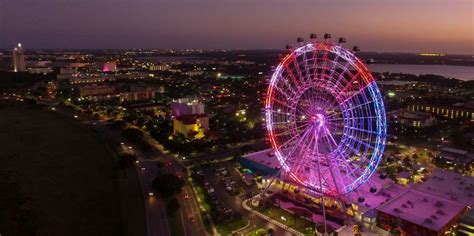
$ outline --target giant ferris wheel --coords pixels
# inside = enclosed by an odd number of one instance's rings
[[[280,171],[292,181],[317,194],[339,197],[350,193],[366,182],[375,171],[381,159],[384,150],[386,135],[386,117],[381,94],[373,77],[363,62],[350,51],[340,45],[346,41],[341,37],[338,44],[328,42],[330,35],[326,33],[324,42],[316,42],[316,36],[312,33],[310,42],[306,43],[299,39],[300,46],[291,50],[277,66],[269,82],[264,109],[267,134],[275,155],[281,166]]]

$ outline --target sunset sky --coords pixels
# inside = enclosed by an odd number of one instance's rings
[[[349,45],[358,45],[365,51],[416,52],[433,52],[474,54],[474,0],[268,0],[0,0],[0,48],[11,48],[19,41],[27,48],[223,48],[246,49],[282,49],[286,43],[294,43],[296,38],[300,36],[307,38],[310,32],[320,35],[328,31],[334,37],[345,36]]]

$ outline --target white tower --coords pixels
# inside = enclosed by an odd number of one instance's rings
[[[22,47],[21,43],[19,43],[18,46],[13,49],[12,63],[13,65],[14,72],[22,72],[26,71],[26,63],[25,59],[24,50]]]

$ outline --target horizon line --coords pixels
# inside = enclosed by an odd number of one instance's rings
[[[275,51],[287,51],[287,49],[281,48],[283,49],[270,48],[266,49],[260,48],[144,48],[133,47],[129,48],[24,48],[25,51],[34,51],[41,50],[50,51],[59,50],[57,51],[66,50],[91,51],[96,50],[104,50],[102,51],[111,50],[135,50],[133,51],[140,50],[173,50],[180,51],[191,50],[214,51]],[[357,53],[382,53],[405,54],[439,54],[450,55],[469,56],[474,57],[474,53],[453,53],[430,51],[419,52],[407,51],[372,51],[374,50],[363,51],[363,50]],[[13,50],[13,48],[0,48],[0,51],[9,51]]]

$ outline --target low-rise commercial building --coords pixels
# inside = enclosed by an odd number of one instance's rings
[[[156,95],[157,90],[153,88],[145,86],[132,86],[129,91],[125,92],[121,92],[119,95],[119,100],[122,102],[140,101],[149,100],[155,98],[155,93]]]
[[[468,208],[464,204],[437,196],[428,193],[410,189],[377,208],[377,222],[378,226],[388,231],[398,230],[403,235],[444,235],[455,231],[457,226],[457,222]]]
[[[470,104],[461,105],[457,106],[440,106],[434,105],[418,104],[414,104],[409,106],[408,105],[408,110],[413,111],[417,111],[428,112],[434,114],[434,115],[443,116],[449,119],[459,119],[467,121],[474,122],[474,108],[473,110]]]
[[[91,85],[79,86],[79,96],[82,97],[103,97],[105,96],[114,94],[115,90],[115,87],[113,86],[108,85],[104,84],[98,85],[99,84],[95,84]]]
[[[426,112],[412,111],[408,110],[404,110],[402,111],[398,111],[390,114],[391,118],[392,118],[396,121],[397,121],[401,124],[417,128],[421,128],[433,126],[436,122],[435,116],[431,114]]]

